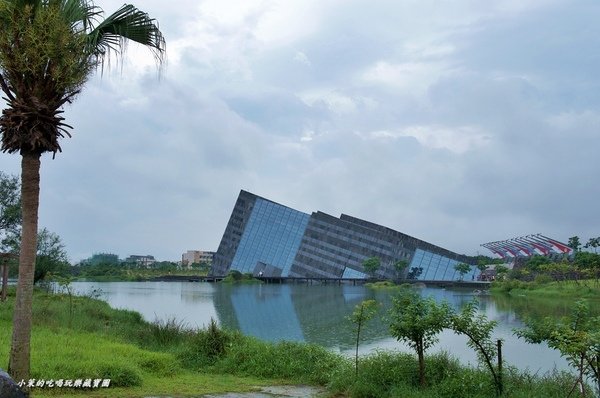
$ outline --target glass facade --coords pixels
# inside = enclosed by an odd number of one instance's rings
[[[460,275],[453,267],[462,262],[444,256],[420,249],[417,249],[408,268],[408,278],[426,281],[455,281],[459,279]],[[464,275],[463,280],[467,281],[477,279],[479,271],[476,267],[472,266],[471,271]]]
[[[351,268],[346,268],[343,273],[342,278],[349,279],[364,279],[369,278],[367,277],[369,276],[362,272],[355,270]]]
[[[249,219],[241,238],[230,268],[245,273],[253,273],[259,262],[280,270],[279,276],[288,276],[310,216],[306,214],[261,198],[257,198]]]

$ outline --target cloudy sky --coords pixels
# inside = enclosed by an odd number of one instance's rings
[[[484,253],[481,243],[539,232],[564,241],[576,234],[584,240],[600,235],[600,159],[600,3],[596,1],[528,0],[478,1],[401,0],[379,1],[347,0],[207,0],[146,0],[137,4],[158,20],[167,42],[167,62],[159,76],[150,53],[131,44],[125,60],[91,79],[77,101],[66,109],[67,119],[74,127],[73,138],[62,141],[63,153],[43,156],[40,224],[61,235],[73,262],[102,251],[120,254],[152,254],[160,260],[177,260],[187,249],[216,250],[240,188],[308,213],[319,210],[338,216],[343,213],[373,221],[461,253]],[[17,174],[20,157],[0,154],[0,169]],[[106,11],[114,11],[123,3],[107,0],[99,2]]]

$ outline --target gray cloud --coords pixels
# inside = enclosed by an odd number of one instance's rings
[[[285,7],[269,2],[191,2],[185,14],[157,1],[147,2],[148,9],[166,31],[170,60],[160,80],[148,60],[135,51],[121,72],[93,78],[76,103],[67,109],[67,117],[75,127],[73,138],[63,142],[64,153],[43,160],[40,223],[62,236],[74,261],[101,250],[121,254],[153,254],[159,258],[175,260],[187,249],[216,250],[239,190],[245,189],[303,211],[321,210],[337,215],[343,212],[370,220],[469,255],[483,250],[479,243],[540,232],[565,240],[576,233],[584,239],[598,235],[599,216],[596,203],[600,190],[594,180],[600,170],[596,152],[600,143],[598,103],[599,70],[597,21],[600,11],[594,2],[535,1],[482,3],[472,0],[446,5],[434,1],[413,3],[381,2],[376,5],[357,0],[350,2],[288,2]],[[0,156],[1,170],[18,172],[19,158]],[[303,15],[303,25],[289,15]]]

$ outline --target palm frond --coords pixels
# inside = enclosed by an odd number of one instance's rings
[[[74,32],[86,32],[93,29],[93,25],[97,22],[98,18],[102,13],[101,9],[88,0],[54,0],[49,3],[50,7],[54,3],[61,9],[61,14],[69,24]]]
[[[132,5],[126,4],[95,27],[88,35],[88,42],[90,54],[97,57],[99,62],[103,62],[111,53],[122,54],[125,48],[125,39],[130,40],[149,47],[152,51],[158,63],[162,63],[165,51],[165,41],[163,35],[159,29],[157,21],[144,12],[139,10]]]

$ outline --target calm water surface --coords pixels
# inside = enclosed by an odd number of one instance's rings
[[[389,292],[374,291],[363,286],[309,285],[245,285],[237,286],[189,282],[74,282],[74,286],[78,294],[88,294],[95,289],[101,289],[101,297],[114,307],[138,311],[149,321],[176,318],[190,327],[204,327],[213,317],[220,325],[269,341],[289,340],[316,343],[345,354],[353,354],[354,338],[351,324],[344,318],[352,312],[355,305],[366,299],[375,299],[382,303],[381,316],[369,323],[361,337],[361,353],[365,354],[378,349],[410,351],[408,347],[398,342],[390,336],[387,325],[381,318],[385,315],[390,304]],[[512,335],[512,329],[524,326],[521,317],[564,314],[568,309],[568,304],[560,305],[522,299],[494,298],[487,296],[478,296],[481,311],[490,319],[498,321],[494,336],[504,340],[503,355],[506,362],[519,368],[541,373],[554,369],[569,369],[568,364],[558,353],[544,345],[528,344]],[[466,346],[467,339],[447,331],[440,334],[440,341],[430,352],[446,350],[465,363],[475,364],[477,360],[474,352]],[[451,290],[432,288],[426,288],[421,290],[424,296],[433,296],[437,301],[446,300],[456,308],[474,298],[472,290]]]

